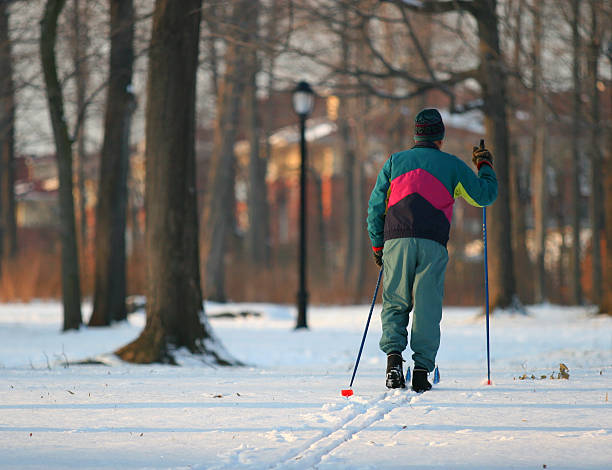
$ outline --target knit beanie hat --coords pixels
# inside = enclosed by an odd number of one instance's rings
[[[429,108],[419,112],[415,118],[415,131],[414,140],[418,142],[427,141],[438,141],[444,139],[445,128],[440,114],[437,109]]]

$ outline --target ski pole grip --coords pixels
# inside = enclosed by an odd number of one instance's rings
[[[485,148],[484,139],[480,139],[480,149],[484,149]]]

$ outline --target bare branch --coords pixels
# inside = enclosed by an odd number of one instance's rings
[[[476,9],[474,6],[474,2],[470,0],[451,0],[443,1],[427,0],[417,1],[395,0],[381,0],[381,2],[393,4],[402,10],[409,10],[424,13],[437,14],[453,12],[464,10],[476,15]]]

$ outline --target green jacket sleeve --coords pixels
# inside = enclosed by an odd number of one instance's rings
[[[492,167],[486,164],[481,166],[477,176],[469,166],[462,161],[458,159],[457,180],[453,193],[454,198],[462,197],[470,204],[477,207],[487,206],[493,203],[497,197],[498,189],[497,179],[494,171]]]
[[[367,222],[368,232],[373,248],[382,248],[384,243],[384,224],[387,206],[388,192],[390,187],[391,167],[391,158],[389,158],[378,175],[376,183],[373,189],[369,200]]]

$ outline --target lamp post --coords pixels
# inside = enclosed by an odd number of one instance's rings
[[[299,286],[297,296],[297,306],[298,312],[296,329],[307,328],[307,323],[306,310],[308,298],[308,294],[306,288],[306,165],[307,155],[306,150],[305,127],[306,119],[313,109],[314,101],[314,93],[308,82],[300,81],[293,92],[293,106],[300,119],[300,150],[301,156],[300,179],[300,223],[299,270]]]

